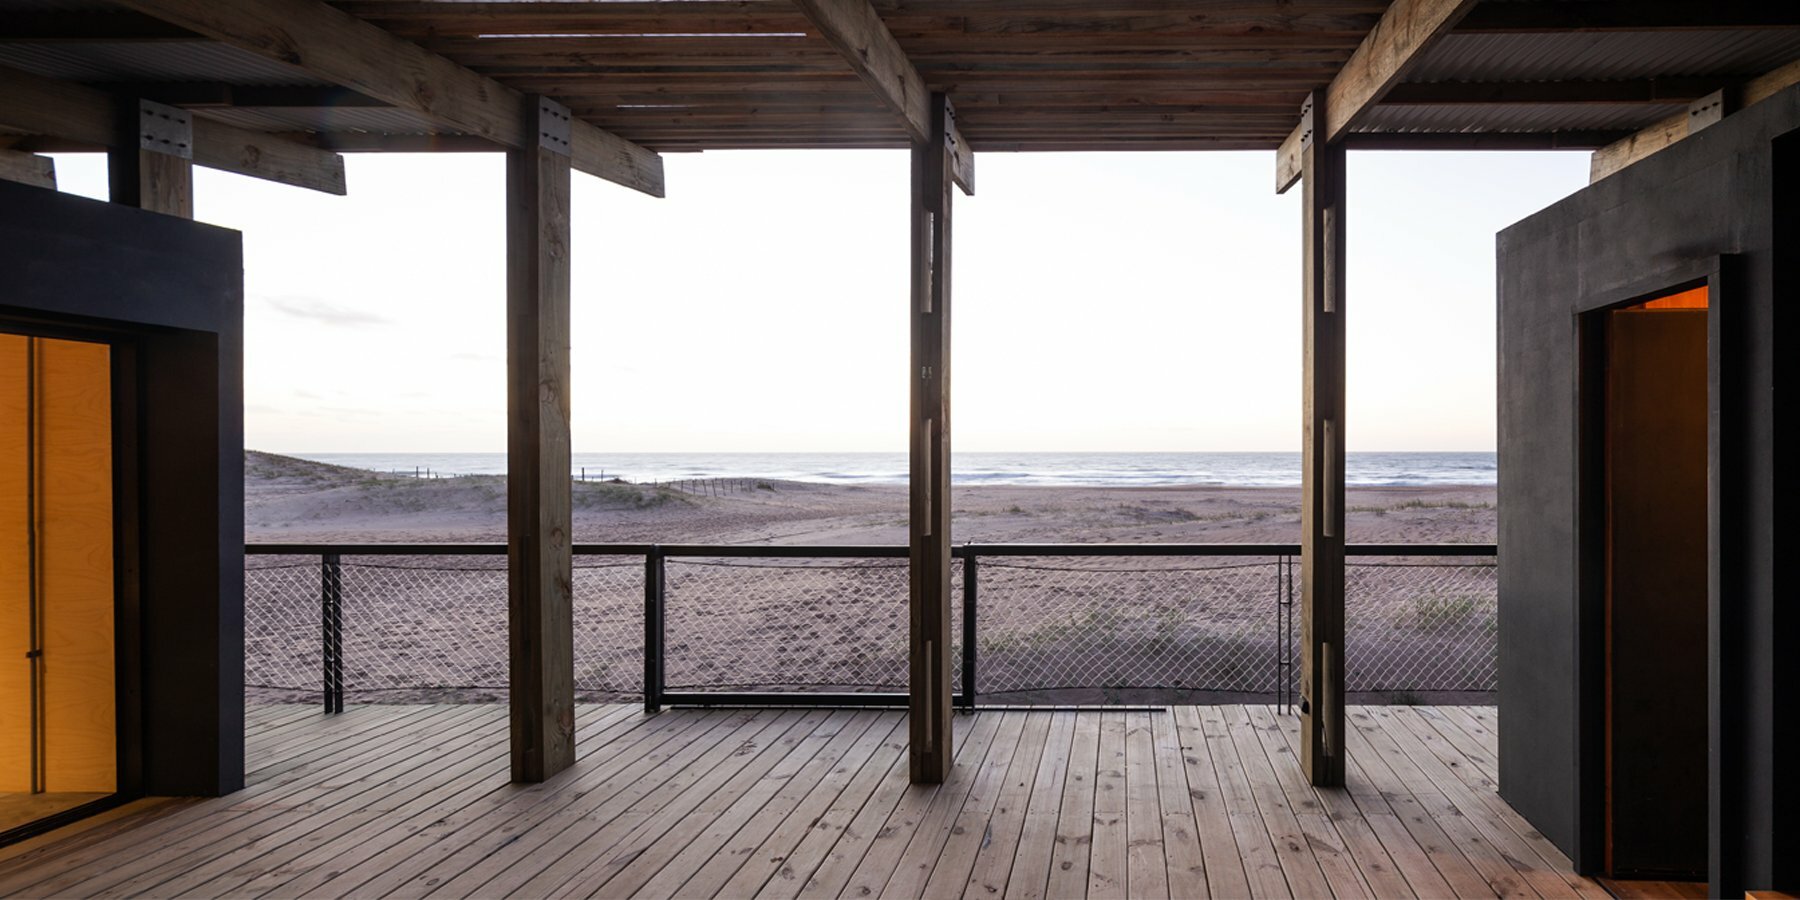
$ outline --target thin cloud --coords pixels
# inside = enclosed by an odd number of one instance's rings
[[[367,311],[343,306],[316,298],[300,296],[267,296],[262,299],[273,309],[283,314],[332,326],[362,326],[391,324],[393,320]]]

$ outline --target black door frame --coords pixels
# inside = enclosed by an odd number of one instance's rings
[[[1715,894],[1722,872],[1737,871],[1736,841],[1722,835],[1721,822],[1742,822],[1741,795],[1742,768],[1730,751],[1744,749],[1738,726],[1744,715],[1741,675],[1721,661],[1738,657],[1746,639],[1740,584],[1744,566],[1737,557],[1743,544],[1732,530],[1741,519],[1737,474],[1727,462],[1734,458],[1744,399],[1737,387],[1744,337],[1736,326],[1740,259],[1730,254],[1654,268],[1625,286],[1583,296],[1575,315],[1577,412],[1576,483],[1578,586],[1577,641],[1577,800],[1576,861],[1581,872],[1603,872],[1606,836],[1606,730],[1607,678],[1605,448],[1606,316],[1614,310],[1701,286],[1707,287],[1708,475],[1707,521],[1708,877]]]
[[[115,791],[109,795],[0,832],[0,846],[15,843],[142,797],[141,621],[139,472],[141,468],[138,427],[141,404],[135,340],[129,332],[113,328],[71,326],[26,316],[0,315],[0,334],[101,344],[109,348],[112,472],[114,589],[115,765]]]

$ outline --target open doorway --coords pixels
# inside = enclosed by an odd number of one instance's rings
[[[1604,479],[1606,763],[1605,869],[1615,878],[1706,879],[1708,804],[1708,289],[1705,285],[1598,313],[1604,333]]]
[[[111,348],[104,343],[0,333],[0,838],[110,798],[119,788],[115,613],[114,447]]]

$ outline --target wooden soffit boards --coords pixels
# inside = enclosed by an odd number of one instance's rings
[[[318,0],[234,0],[228,4],[206,0],[120,0],[122,5],[207,37],[286,63],[320,78],[507,147],[536,146],[530,135],[524,94]],[[577,118],[571,128],[572,164],[575,169],[657,197],[664,196],[663,166],[660,155]]]
[[[1403,77],[1408,67],[1437,40],[1450,31],[1475,4],[1477,0],[1395,0],[1324,92],[1324,109],[1316,124],[1318,132],[1313,139],[1329,143],[1339,140],[1369,108],[1380,101]],[[1304,126],[1295,128],[1278,151],[1276,183],[1277,193],[1285,192],[1300,176]]]

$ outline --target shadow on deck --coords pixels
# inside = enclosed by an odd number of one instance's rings
[[[754,896],[1045,897],[1607,896],[1495,794],[1495,714],[1491,707],[1354,707],[1348,788],[1317,792],[1303,781],[1296,758],[1297,720],[1270,706],[1187,706],[1152,712],[984,712],[956,718],[958,766],[948,783],[928,789],[907,784],[904,714],[872,710],[674,710],[651,716],[624,704],[579,708],[579,764],[541,786],[509,785],[505,708],[493,705],[360,706],[328,718],[309,706],[252,706],[249,717],[249,787],[233,796],[208,800],[147,800],[0,852],[0,894],[79,896],[126,894],[221,896]]]

